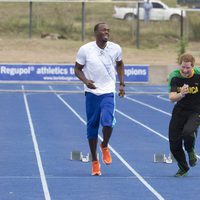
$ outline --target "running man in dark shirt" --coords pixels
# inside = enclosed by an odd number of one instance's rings
[[[194,67],[195,59],[192,55],[188,54],[181,55],[179,60],[180,68],[175,70],[168,75],[168,80],[169,98],[172,102],[176,102],[173,110],[172,115],[169,126],[169,139],[170,149],[172,153],[178,164],[179,169],[175,175],[177,177],[186,176],[189,169],[189,166],[186,159],[185,151],[187,152],[189,159],[189,163],[191,167],[195,166],[198,160],[197,156],[195,152],[195,141],[196,139],[198,126],[200,125],[200,68]]]

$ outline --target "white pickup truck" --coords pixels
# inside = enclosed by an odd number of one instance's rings
[[[181,15],[183,15],[184,18],[186,15],[185,11],[180,9],[181,8],[171,8],[169,7],[164,3],[160,1],[155,0],[151,0],[153,8],[151,9],[150,16],[150,20],[157,21],[169,20],[176,21],[180,20]],[[115,6],[114,8],[115,10],[115,14],[112,16],[119,19],[130,20],[132,20],[134,15],[135,18],[137,18],[137,14],[138,10],[137,7],[139,4],[139,18],[140,20],[144,20],[144,10],[143,6],[144,2],[140,2],[135,4],[137,5],[134,7],[119,7]]]

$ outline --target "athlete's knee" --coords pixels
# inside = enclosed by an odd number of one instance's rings
[[[90,139],[97,139],[98,137],[98,127],[99,129],[98,125],[97,127],[88,126],[87,129],[87,138]]]
[[[87,134],[87,138],[88,140],[93,139],[98,139],[98,134]]]
[[[104,128],[106,126],[109,127],[113,127],[115,123],[114,120],[114,116],[110,114],[106,114],[108,115],[102,115],[101,120],[101,124]]]
[[[195,137],[196,133],[195,135],[195,130],[188,128],[184,128],[183,132],[182,133],[183,137]]]
[[[93,130],[89,129],[88,131],[87,129],[87,139],[97,139],[98,137],[98,130],[94,129]]]
[[[172,152],[176,152],[182,149],[182,142],[181,142],[178,140],[170,140],[169,145],[170,143],[170,151]]]

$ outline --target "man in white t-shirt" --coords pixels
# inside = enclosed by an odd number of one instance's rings
[[[99,23],[95,25],[94,30],[96,41],[90,42],[80,47],[80,48],[77,54],[75,66],[75,73],[78,78],[84,83],[84,87],[86,99],[87,128],[87,136],[92,157],[92,175],[101,175],[100,163],[97,157],[97,153],[98,133],[99,125],[101,122],[103,135],[103,140],[100,145],[100,148],[102,152],[102,161],[107,165],[111,164],[112,160],[109,150],[108,145],[109,140],[111,136],[113,128],[115,124],[115,118],[114,114],[115,110],[115,101],[116,79],[116,70],[118,75],[120,84],[119,89],[119,96],[123,97],[125,93],[124,90],[124,65],[122,59],[122,51],[120,46],[112,42],[108,41],[109,37],[109,29],[107,23]]]

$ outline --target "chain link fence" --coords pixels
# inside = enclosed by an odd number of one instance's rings
[[[104,22],[108,23],[111,29],[112,40],[125,45],[134,46],[138,48],[152,48],[157,47],[161,44],[171,44],[178,43],[182,37],[186,38],[187,42],[193,41],[200,42],[200,9],[181,9],[186,12],[186,16],[174,18],[155,20],[150,20],[147,24],[142,20],[138,20],[138,16],[131,15],[131,17],[121,19],[114,17],[116,7],[119,7],[135,9],[137,8],[137,2],[122,1],[114,1],[112,2],[56,2],[0,2],[0,38],[40,38],[49,37],[53,39],[81,40],[88,41],[93,39],[93,28],[96,23],[100,22]],[[144,13],[140,13],[141,16]]]

